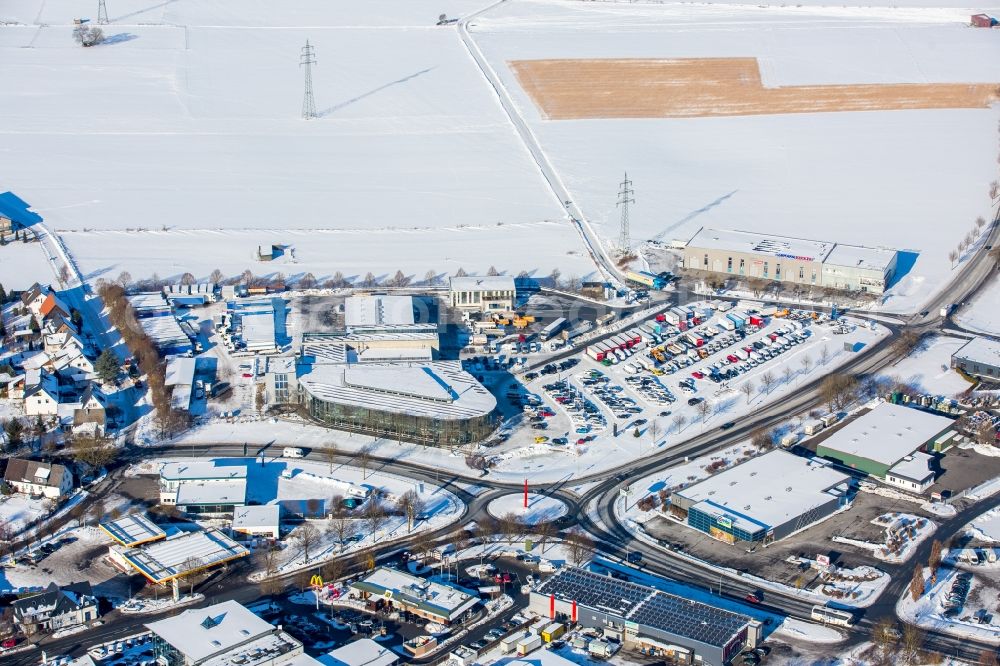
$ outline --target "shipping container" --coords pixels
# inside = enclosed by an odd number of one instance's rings
[[[532,635],[524,638],[516,644],[516,648],[517,654],[523,656],[528,654],[542,645],[542,638],[538,635]]]
[[[734,331],[736,327],[733,321],[729,320],[728,318],[724,318],[719,321],[718,325],[722,328],[728,331]]]
[[[544,642],[549,643],[561,637],[565,633],[566,629],[565,624],[554,622],[542,629],[541,636]]]
[[[546,326],[540,333],[540,339],[543,341],[547,341],[556,335],[568,324],[568,320],[565,318],[559,318]]]
[[[807,435],[813,435],[819,432],[825,428],[823,421],[814,421],[809,423],[805,426],[804,430]]]
[[[829,427],[835,423],[839,420],[839,416],[836,414],[827,414],[820,419],[823,423],[825,427]]]

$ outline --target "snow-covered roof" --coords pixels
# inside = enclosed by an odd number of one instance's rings
[[[198,570],[244,557],[250,553],[247,549],[219,531],[214,529],[192,532],[137,548],[122,549],[121,556],[124,560],[153,582],[165,582]]]
[[[955,352],[953,356],[962,359],[996,367],[1000,367],[1000,342],[995,341],[984,337],[975,337],[969,341]]]
[[[247,479],[247,465],[217,465],[215,461],[207,461],[195,460],[193,461],[167,462],[163,464],[160,470],[161,479],[175,481],[206,480],[218,480]]]
[[[410,325],[414,324],[413,300],[411,296],[367,295],[355,295],[347,298],[344,305],[345,309],[344,321],[347,327],[361,326]]]
[[[328,666],[392,666],[400,660],[400,656],[388,648],[371,639],[363,638],[348,643],[331,651],[325,656],[320,657],[320,662]]]
[[[700,510],[712,515],[726,515],[738,526],[751,533],[759,531],[763,527],[777,527],[846,492],[849,484],[849,477],[819,460],[810,460],[782,450],[776,450],[749,460],[676,492],[676,494],[693,502]]]
[[[834,245],[832,242],[771,235],[748,231],[712,229],[702,227],[688,242],[687,247],[723,250],[766,255],[797,260],[822,262],[830,252]]]
[[[194,378],[196,366],[196,359],[192,357],[168,356],[165,374],[165,386],[191,386],[194,382]]]
[[[930,477],[934,477],[934,473],[930,468],[930,462],[933,458],[924,452],[915,452],[910,456],[906,457],[895,465],[889,470],[889,474],[919,483],[922,483]]]
[[[885,272],[895,261],[896,251],[888,248],[875,248],[837,243],[824,262],[826,265]]]
[[[479,276],[451,277],[449,281],[449,286],[451,291],[515,291],[514,277],[501,275],[502,276]]]
[[[163,529],[154,523],[144,514],[137,513],[125,516],[116,520],[107,521],[99,524],[100,528],[119,543],[127,547],[132,547],[165,538],[166,534]]]
[[[324,401],[445,420],[469,419],[488,414],[496,407],[496,399],[455,361],[441,361],[433,363],[340,365],[312,365],[299,379],[300,384],[310,395]]]
[[[280,507],[277,503],[267,505],[259,505],[240,507],[235,509],[232,524],[232,529],[247,528],[267,528],[279,526],[280,521]]]
[[[952,419],[905,406],[882,402],[870,411],[862,415],[840,428],[819,444],[823,448],[892,466],[953,425]]]
[[[343,364],[349,362],[349,357],[347,345],[343,342],[338,340],[337,342],[316,342],[303,344],[302,349],[303,357],[311,357],[314,363],[319,364]]]
[[[189,481],[182,483],[177,490],[176,505],[181,506],[241,505],[245,503],[247,482],[245,478],[227,480]]]
[[[212,606],[187,610],[175,616],[146,624],[147,628],[173,647],[189,661],[197,663],[219,654],[227,653],[240,646],[260,638],[272,636],[276,631],[272,625],[235,601],[229,600]]]
[[[430,347],[408,348],[410,347],[390,348],[371,347],[358,354],[358,360],[363,363],[401,361],[421,361],[428,362],[433,359],[433,352]]]

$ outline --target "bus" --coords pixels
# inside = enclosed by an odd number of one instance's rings
[[[569,320],[560,317],[549,324],[540,332],[540,339],[543,341],[547,341],[556,335],[565,327]]]
[[[844,610],[832,608],[827,606],[815,605],[812,609],[811,615],[812,619],[823,623],[844,626],[852,626],[854,623],[854,617],[851,612]]]

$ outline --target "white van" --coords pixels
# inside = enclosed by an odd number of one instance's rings
[[[305,454],[303,449],[295,447],[285,447],[283,451],[283,457],[288,458],[303,458]]]

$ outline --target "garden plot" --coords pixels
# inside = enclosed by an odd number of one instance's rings
[[[19,290],[27,290],[34,282],[45,283],[53,279],[53,271],[48,262],[45,250],[40,243],[20,243],[8,242],[0,246],[0,283],[6,291]]]
[[[835,535],[832,541],[855,546],[869,550],[876,559],[893,563],[901,563],[908,560],[916,546],[936,531],[937,525],[929,519],[905,513],[891,512],[877,517],[870,522],[884,528],[885,541],[881,543],[868,542]]]
[[[15,534],[21,531],[50,512],[54,504],[53,500],[43,498],[33,499],[26,495],[18,493],[9,495],[0,495],[0,522],[6,525]]]

